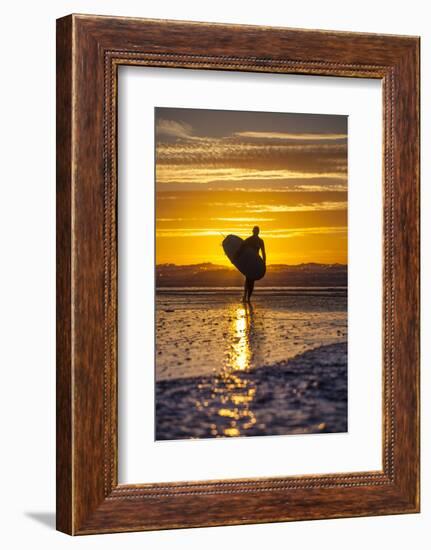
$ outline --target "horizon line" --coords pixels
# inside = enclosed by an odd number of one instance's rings
[[[237,269],[233,264],[231,265],[219,264],[211,262],[203,262],[184,264],[179,264],[171,262],[156,263],[156,267],[165,266],[184,267],[207,266],[211,265],[212,266],[221,267],[231,269]],[[268,263],[267,266],[292,266],[315,265],[323,265],[321,266],[337,265],[347,267],[349,263],[331,262],[326,263],[322,262],[316,262],[310,261],[308,262],[301,262],[296,264],[278,263]]]

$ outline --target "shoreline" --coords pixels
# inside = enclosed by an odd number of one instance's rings
[[[347,340],[330,344],[317,346],[309,349],[303,352],[299,352],[291,358],[264,365],[252,367],[241,372],[242,373],[251,374],[262,369],[300,369],[304,368],[306,362],[310,361],[313,356],[321,350],[331,351],[333,350],[345,352],[347,358]],[[199,380],[202,381],[213,378],[213,375],[202,375],[197,374],[189,376],[180,376],[177,378],[173,378],[158,380],[155,381],[156,385],[164,383],[175,383],[176,381],[187,382]]]

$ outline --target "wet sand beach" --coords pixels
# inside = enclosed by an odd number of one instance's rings
[[[156,440],[333,432],[347,432],[347,288],[263,288],[255,290],[253,305],[241,304],[241,288],[158,288],[156,295]]]

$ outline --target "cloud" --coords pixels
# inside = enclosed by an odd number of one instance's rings
[[[283,229],[268,231],[265,232],[265,236],[268,236],[274,238],[285,238],[302,237],[312,235],[343,235],[347,236],[347,226],[324,226],[322,227],[307,227],[299,228]]]
[[[158,119],[156,126],[156,132],[158,136],[162,135],[171,137],[180,138],[190,138],[192,133],[192,126],[186,123],[180,121],[176,121],[163,119]]]
[[[274,238],[278,239],[285,238],[304,237],[312,235],[338,235],[347,236],[347,226],[319,226],[317,227],[307,227],[287,228],[262,231],[262,238]],[[157,229],[156,234],[157,238],[176,237],[202,237],[215,236],[220,237],[229,233],[238,234],[245,233],[249,227],[243,226],[230,227],[228,226],[216,229],[212,228],[198,228]]]
[[[248,208],[248,211],[260,213],[271,212],[277,212],[281,213],[288,212],[297,212],[320,211],[334,211],[347,209],[347,201],[341,201],[337,202],[333,201],[323,201],[321,202],[316,202],[307,204],[287,205],[273,205],[269,204],[265,205],[256,205]]]
[[[302,145],[283,144],[275,145],[264,143],[253,144],[245,143],[220,143],[220,139],[203,143],[200,138],[189,139],[186,145],[183,140],[157,145],[156,156],[156,174],[158,183],[170,182],[181,183],[188,181],[206,182],[220,181],[229,177],[229,171],[233,173],[233,179],[256,179],[260,172],[262,178],[271,178],[271,174],[278,172],[277,179],[285,177],[290,179],[296,177],[303,179],[308,174],[313,174],[313,177],[329,177],[334,173],[338,177],[347,178],[347,144],[321,144],[313,143]],[[246,177],[247,172],[251,178]]]
[[[245,222],[251,223],[258,222],[268,222],[275,221],[275,219],[273,218],[266,218],[246,217],[218,217],[214,218],[211,218],[212,221]]]
[[[156,218],[156,222],[174,222],[185,221],[198,220],[198,218],[188,218],[177,217],[173,218]]]
[[[343,171],[314,171],[284,168],[277,169],[248,167],[227,167],[223,168],[213,167],[197,167],[177,165],[169,166],[158,166],[156,170],[156,178],[157,184],[168,184],[189,183],[204,184],[228,181],[231,182],[240,182],[267,181],[297,179],[307,180],[318,179],[323,177],[336,179],[345,181],[347,174]]]
[[[158,164],[173,164],[226,166],[243,165],[250,162],[271,164],[284,165],[286,161],[293,162],[297,159],[311,161],[330,159],[346,160],[347,156],[347,143],[322,143],[317,141],[308,143],[272,143],[265,140],[260,142],[226,138],[211,139],[188,135],[183,139],[172,142],[164,142],[158,141],[156,153]],[[175,136],[179,137],[180,130],[175,130]]]
[[[347,179],[343,182],[338,178],[334,179],[323,177],[318,178],[312,178],[309,182],[297,183],[305,178],[294,179],[296,178],[272,180],[268,186],[266,182],[259,186],[260,182],[256,180],[247,186],[235,184],[231,181],[219,181],[211,183],[191,182],[175,183],[175,192],[191,191],[232,192],[263,193],[319,193],[323,192],[340,193],[346,194],[347,190]],[[162,183],[158,182],[157,187],[158,198],[165,198],[162,193],[168,192],[171,193],[173,189],[172,183]],[[197,189],[198,183],[202,184]]]
[[[291,133],[275,132],[253,131],[244,131],[233,134],[238,137],[247,138],[265,139],[276,140],[302,141],[339,140],[343,140],[347,139],[347,134],[314,133]]]
[[[331,192],[344,193],[348,190],[346,184],[319,185],[305,184],[303,185],[287,185],[283,187],[234,187],[227,189],[231,191],[253,193],[293,193],[302,192],[310,193]],[[208,191],[226,191],[225,187],[217,188],[208,187]],[[311,179],[317,179],[316,177]]]
[[[333,211],[346,210],[348,205],[347,201],[323,201],[304,204],[287,205],[283,204],[246,204],[238,202],[213,202],[209,206],[241,209],[243,212],[258,213],[277,213],[298,212],[321,211]]]
[[[347,135],[343,133],[295,133],[271,131],[243,131],[220,137],[199,136],[190,124],[180,121],[160,118],[157,122],[156,165],[156,176],[157,184],[173,184],[180,185],[194,183],[202,184],[232,182],[257,183],[258,180],[273,180],[333,178],[347,182]],[[258,184],[268,187],[263,181]]]

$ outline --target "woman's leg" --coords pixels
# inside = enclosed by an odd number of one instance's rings
[[[255,281],[252,279],[247,279],[248,283],[248,296],[247,298],[249,302],[254,289],[254,285]]]
[[[246,301],[248,294],[248,280],[249,279],[245,278],[244,287],[243,301]]]

